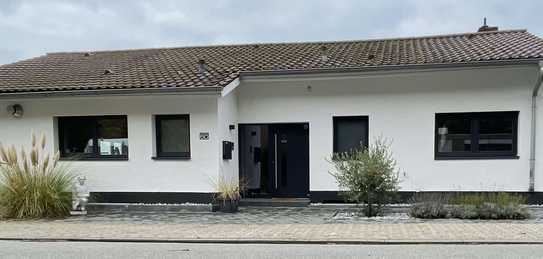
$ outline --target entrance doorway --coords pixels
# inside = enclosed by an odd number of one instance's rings
[[[244,197],[253,198],[261,198],[282,197],[303,198],[307,197],[309,190],[309,127],[308,123],[282,123],[280,124],[243,124],[239,125],[240,181],[246,183],[248,190]]]

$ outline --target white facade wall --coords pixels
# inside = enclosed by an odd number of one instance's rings
[[[237,91],[235,90],[228,93],[224,96],[218,99],[218,129],[219,137],[218,146],[219,150],[218,154],[219,160],[219,174],[226,182],[238,182],[239,178],[238,171],[239,173],[239,146],[237,145],[238,141],[238,129],[237,124],[238,118]],[[229,141],[234,143],[234,149],[232,152],[232,160],[224,160],[222,156],[222,141]],[[234,125],[236,129],[230,130],[229,128],[230,125]]]
[[[249,123],[309,122],[310,127],[310,191],[338,190],[337,184],[329,172],[333,168],[326,160],[333,152],[333,137],[332,116],[369,115],[369,128],[370,142],[380,135],[392,140],[392,151],[400,166],[403,191],[527,191],[529,182],[529,157],[531,102],[531,94],[537,74],[535,67],[488,68],[409,73],[381,74],[367,75],[360,78],[312,78],[254,79],[243,82],[238,88],[238,123]],[[518,159],[446,160],[434,160],[434,135],[435,113],[448,112],[481,112],[485,111],[519,111],[518,126]],[[536,191],[543,191],[543,173],[540,165],[536,171]],[[539,148],[543,145],[543,111],[539,111]],[[538,154],[539,166],[542,162],[543,150]]]
[[[80,161],[70,162],[74,168],[79,169],[87,177],[90,190],[94,192],[213,192],[212,179],[216,179],[219,169],[218,159],[217,102],[217,95],[170,95],[166,96],[83,97],[6,100],[0,100],[0,110],[5,111],[8,105],[18,103],[24,107],[24,117],[19,119],[10,118],[7,112],[0,112],[0,139],[6,145],[29,146],[31,131],[45,132],[49,142],[48,147],[53,150],[54,142],[58,137],[54,129],[54,116],[111,115],[127,115],[128,129],[129,161]],[[155,153],[154,114],[190,114],[190,134],[191,160],[151,160]],[[210,132],[210,140],[199,140],[199,132]]]
[[[29,145],[30,131],[44,131],[48,137],[50,150],[57,149],[54,116],[114,115],[128,115],[129,161],[80,161],[70,162],[86,176],[92,192],[214,192],[213,182],[220,176],[230,180],[238,180],[238,123],[265,123],[308,122],[310,127],[310,191],[338,190],[337,184],[329,172],[333,168],[326,160],[331,155],[333,147],[332,116],[363,115],[369,116],[370,140],[381,135],[392,140],[392,152],[400,165],[403,191],[527,191],[529,180],[529,159],[531,96],[536,77],[536,67],[504,68],[460,69],[445,71],[374,74],[359,75],[351,77],[319,77],[242,80],[239,86],[221,97],[217,95],[185,95],[45,98],[37,99],[0,100],[0,111],[5,111],[8,105],[16,103],[23,105],[25,113],[22,119],[14,119],[5,112],[0,112],[0,139],[4,144]],[[448,160],[434,160],[434,135],[435,113],[446,112],[480,112],[484,111],[519,111],[518,130],[518,159]],[[190,114],[191,160],[151,160],[155,153],[154,114]],[[536,181],[536,191],[543,191],[543,105],[539,97]],[[235,142],[232,160],[222,160],[222,140]],[[210,140],[199,140],[199,132],[209,132]],[[230,130],[228,125],[236,125],[235,130]]]

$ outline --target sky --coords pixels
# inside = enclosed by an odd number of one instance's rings
[[[330,0],[276,0],[272,1],[238,0],[194,0],[190,1],[172,0],[40,0],[0,0],[0,65],[53,52],[169,47],[244,43],[319,41],[354,40],[472,32],[482,25],[483,17],[487,17],[489,25],[497,26],[501,29],[524,29],[543,38],[542,0],[404,0],[400,1]]]

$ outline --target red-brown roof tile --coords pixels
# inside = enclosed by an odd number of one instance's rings
[[[488,61],[523,60],[529,59],[538,60],[543,59],[543,40],[523,30],[511,30],[408,38],[359,41],[230,45],[216,46],[90,52],[54,53],[6,65],[0,66],[0,93],[76,90],[124,89],[143,88],[182,88],[221,87],[226,85],[244,72],[336,69],[353,68],[401,66],[433,64],[461,64]],[[205,60],[204,70],[198,60]]]

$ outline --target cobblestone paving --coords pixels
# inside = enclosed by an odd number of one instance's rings
[[[543,224],[482,223],[478,224],[446,223],[430,224],[424,223],[402,224],[137,224],[103,223],[47,222],[22,222],[6,221],[0,223],[0,238],[43,239],[82,239],[93,240],[100,239],[131,240],[167,240],[174,241],[222,240],[233,241],[245,240],[268,241],[298,241],[345,242],[350,241],[373,242],[506,242],[543,242]]]
[[[303,241],[336,242],[344,241],[371,242],[537,242],[543,242],[543,224],[539,224],[542,213],[536,210],[535,218],[523,221],[474,221],[452,220],[433,220],[423,221],[409,218],[405,213],[393,211],[385,217],[369,220],[352,214],[356,211],[349,208],[319,207],[310,206],[306,208],[242,208],[241,213],[231,214],[178,211],[153,212],[145,211],[127,213],[122,211],[102,213],[96,212],[88,215],[59,220],[21,221],[0,221],[0,238],[43,239],[77,239],[172,240],[180,241],[217,240]]]

